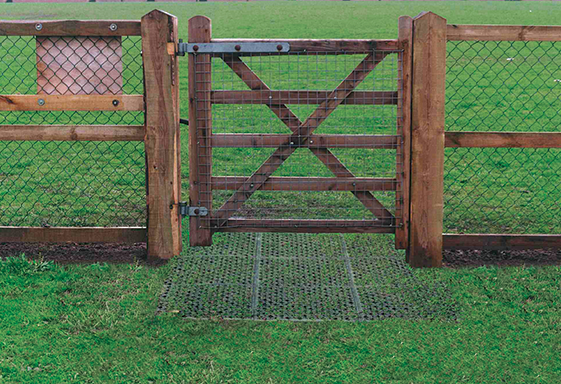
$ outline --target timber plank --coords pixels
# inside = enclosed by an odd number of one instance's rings
[[[281,104],[320,104],[326,100],[330,91],[319,91],[303,90],[297,91],[275,90],[261,91],[263,90],[256,90],[254,91],[212,91],[211,98],[213,104],[272,104],[276,105]],[[398,94],[394,91],[352,91],[341,105],[397,105]]]
[[[561,148],[561,132],[445,132],[445,146],[447,147],[498,148]]]
[[[341,220],[307,220],[273,219],[268,220],[256,219],[228,219],[226,226],[219,226],[221,220],[213,219],[212,224],[214,232],[267,232],[290,233],[394,233],[395,229],[377,221]]]
[[[124,125],[93,125],[89,126],[85,125],[0,125],[0,140],[43,141],[144,141],[145,130],[145,126],[135,125],[130,126]]]
[[[0,111],[144,111],[144,99],[143,95],[0,95]]]
[[[366,148],[389,149],[396,149],[400,138],[396,135],[310,135],[308,141],[302,145],[308,148]],[[211,142],[213,147],[230,147],[234,148],[243,147],[251,147],[255,148],[270,147],[277,147],[284,144],[290,139],[290,135],[274,134],[213,134]]]
[[[139,20],[56,20],[14,21],[0,20],[0,36],[101,36],[141,36],[141,25]],[[110,25],[115,24],[117,28],[113,31]],[[41,24],[41,29],[38,30],[37,24]]]
[[[0,243],[5,242],[15,242],[19,243],[38,242],[48,242],[63,243],[67,242],[82,243],[133,243],[146,242],[146,228],[137,227],[49,227],[0,227]]]
[[[259,190],[278,191],[395,191],[397,188],[397,180],[388,178],[365,178],[309,177],[270,177],[262,186]],[[246,181],[247,177],[239,177],[232,176],[228,177],[212,177],[212,188],[215,190],[238,190]]]
[[[561,248],[561,235],[557,234],[489,234],[443,234],[443,245],[444,249],[463,249],[467,250],[472,249],[493,250],[534,249]]]
[[[510,25],[464,25],[448,24],[446,30],[447,40],[452,41],[561,41],[561,26],[532,26]]]

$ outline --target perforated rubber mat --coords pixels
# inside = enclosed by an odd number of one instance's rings
[[[160,298],[158,312],[178,312],[189,318],[205,318],[308,321],[331,320],[361,321],[395,317],[406,318],[455,318],[455,307],[445,286],[441,284],[425,284],[415,276],[405,261],[403,254],[394,250],[391,236],[379,235],[349,235],[283,234],[269,233],[259,234],[233,233],[214,235],[214,246],[189,248],[177,260]]]

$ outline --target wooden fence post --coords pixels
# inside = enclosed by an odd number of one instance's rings
[[[145,119],[146,131],[145,136],[147,203],[147,230],[148,258],[168,259],[181,252],[182,243],[181,234],[181,222],[179,208],[181,177],[180,172],[179,109],[179,84],[177,60],[174,52],[177,41],[177,18],[165,12],[154,10],[141,18],[141,27],[146,112]]]
[[[413,18],[413,56],[412,79],[412,118],[410,208],[410,241],[408,251],[408,262],[413,267],[440,267],[442,263],[443,201],[443,196],[445,100],[446,44],[446,19],[431,12],[425,12]]]
[[[189,168],[190,186],[190,206],[206,207],[208,211],[208,216],[202,217],[196,216],[190,217],[190,225],[189,236],[191,246],[208,246],[212,244],[212,232],[210,228],[210,217],[212,210],[212,190],[211,186],[212,154],[211,140],[212,128],[211,91],[212,87],[211,76],[211,56],[207,54],[189,54],[188,66],[189,70]],[[189,43],[207,43],[211,41],[211,20],[204,16],[195,16],[189,20],[188,31],[188,37]]]

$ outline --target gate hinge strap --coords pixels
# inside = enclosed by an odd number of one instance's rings
[[[290,44],[287,42],[250,42],[238,41],[223,43],[183,43],[181,39],[177,48],[177,55],[183,56],[187,53],[199,54],[228,53],[281,53],[290,51]]]
[[[184,202],[179,202],[180,212],[180,213],[182,217],[190,216],[207,216],[208,214],[208,209],[205,207],[201,207],[189,206],[188,203],[183,201]]]

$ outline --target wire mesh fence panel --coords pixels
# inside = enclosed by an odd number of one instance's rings
[[[560,130],[561,116],[559,112],[561,108],[561,42],[466,41],[448,42],[446,94],[446,131],[556,132]],[[561,233],[560,207],[561,195],[559,187],[561,180],[561,150],[554,148],[446,148],[444,187],[444,231],[454,233]]]
[[[3,213],[0,217],[0,226],[112,226],[144,226],[146,200],[144,142],[108,141],[0,141],[0,203]],[[56,37],[0,36],[0,95],[122,95],[143,93],[143,72],[141,50],[141,38],[137,36],[109,37]],[[0,114],[0,125],[144,125],[143,111],[36,111],[2,110]]]
[[[363,54],[331,54],[310,51],[302,54],[252,54],[244,57],[228,54],[217,55],[212,60],[211,72],[212,134],[212,177],[207,179],[212,193],[214,216],[233,219],[355,220],[352,225],[395,227],[396,191],[399,187],[396,178],[396,149],[400,142],[397,137],[398,91],[400,80],[400,51],[374,51]],[[267,227],[270,223],[252,221],[252,225]],[[202,62],[196,69],[198,74],[207,69]],[[305,228],[308,224],[299,222],[300,228]],[[309,225],[318,226],[317,220]]]

